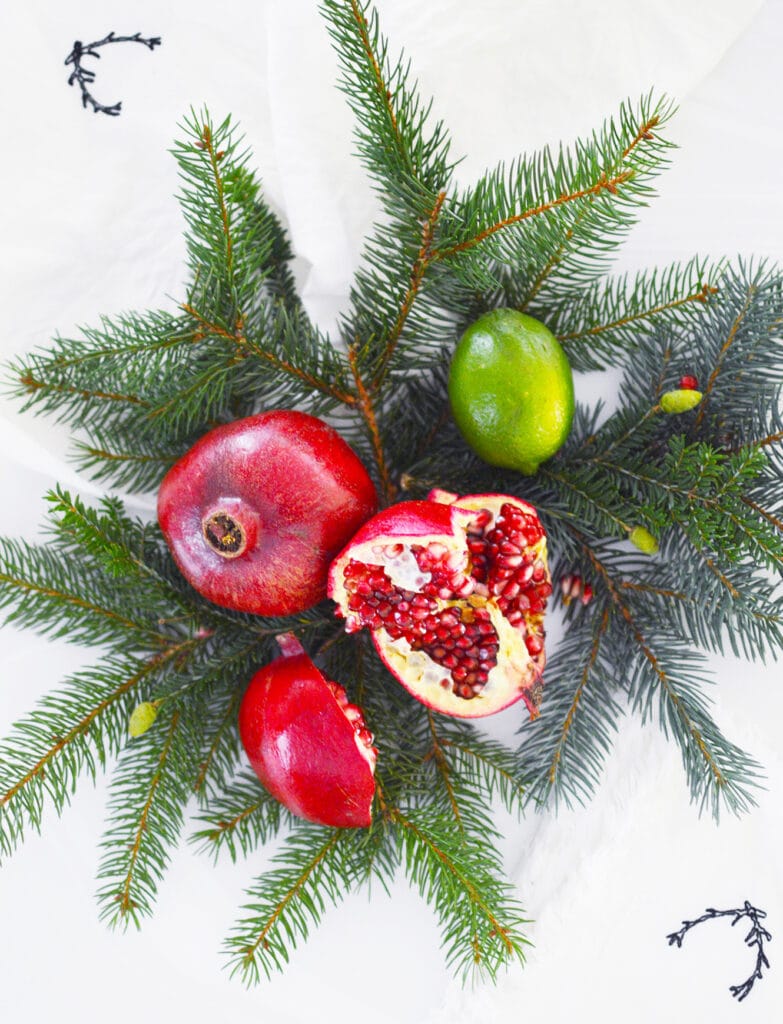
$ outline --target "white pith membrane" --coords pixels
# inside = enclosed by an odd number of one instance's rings
[[[374,736],[366,726],[361,709],[357,706],[350,703],[344,688],[336,682],[323,677],[343,713],[353,727],[354,739],[357,748],[361,756],[367,763],[372,774],[374,774],[378,753],[377,749],[373,744]]]
[[[534,508],[521,501],[498,495],[461,498],[455,505],[452,534],[382,537],[351,547],[333,594],[346,618],[346,631],[370,627],[376,647],[390,670],[418,699],[444,713],[469,718],[491,714],[523,697],[532,716],[537,714],[545,656],[543,646],[543,612],[551,586],[546,564],[546,540]],[[501,533],[511,516],[522,517],[535,543],[505,541],[491,569],[487,569],[488,536]],[[413,616],[415,629],[421,621],[432,627],[420,636],[400,635]],[[375,607],[364,606],[366,600],[375,600]],[[518,608],[530,602],[529,610]]]

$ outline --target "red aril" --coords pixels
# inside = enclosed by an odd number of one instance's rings
[[[378,506],[374,485],[355,453],[330,426],[302,412],[280,410],[256,415],[217,427],[198,441],[168,472],[159,490],[157,518],[180,571],[201,594],[218,605],[260,615],[285,615],[304,610],[325,598],[329,564],[334,556]]]
[[[374,772],[377,755],[372,735],[366,727],[361,710],[349,702],[343,687],[325,677],[314,664],[291,633],[277,637],[283,656],[263,668],[253,677],[243,698],[239,714],[240,737],[253,769],[269,792],[294,814],[320,824],[338,827],[365,827],[371,825],[371,807],[375,789]]]
[[[329,589],[349,632],[369,627],[377,650],[387,667],[414,696],[433,709],[458,717],[473,718],[492,714],[523,698],[533,718],[540,703],[544,663],[544,610],[552,590],[547,564],[545,532],[533,507],[516,497],[494,494],[458,496],[435,490],[427,501],[403,502],[380,512],[365,524],[331,566]]]

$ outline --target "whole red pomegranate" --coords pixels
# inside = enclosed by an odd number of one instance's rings
[[[427,501],[402,502],[379,513],[366,523],[332,564],[328,594],[336,601],[349,633],[368,626],[379,654],[389,669],[414,696],[433,709],[458,717],[471,718],[492,714],[523,698],[533,718],[537,714],[542,688],[541,676],[545,662],[543,615],[552,588],[548,571],[545,532],[533,507],[513,496],[490,494],[462,497],[435,490]]]
[[[330,560],[377,507],[376,489],[358,457],[337,432],[317,418],[297,411],[271,411],[217,427],[204,436],[172,467],[161,484],[158,499],[158,520],[178,567],[191,584],[210,601],[235,610],[263,615],[286,615],[306,609],[324,599]]]
[[[277,638],[283,656],[263,668],[252,679],[242,701],[239,714],[240,737],[251,764],[262,783],[292,813],[319,824],[341,827],[365,827],[371,825],[371,806],[374,794],[374,773],[377,751],[360,709],[349,703],[343,687],[327,679],[318,669],[292,634],[284,634]]]

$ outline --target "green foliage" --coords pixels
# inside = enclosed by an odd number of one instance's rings
[[[98,900],[100,916],[113,927],[126,927],[131,921],[139,928],[142,917],[150,915],[158,884],[168,864],[171,849],[176,845],[184,823],[184,808],[192,791],[195,763],[192,734],[197,727],[198,701],[193,701],[186,710],[178,708],[164,709],[154,728],[128,743],[113,773],[108,824],[101,844],[103,853],[98,872],[99,883]]]
[[[280,969],[288,962],[291,950],[308,936],[310,926],[318,923],[329,904],[336,905],[347,894],[356,878],[356,863],[351,850],[360,841],[355,832],[299,823],[289,833],[280,852],[272,859],[276,867],[263,875],[247,893],[250,902],[241,909],[248,915],[239,921],[225,943],[232,975],[239,973],[246,984],[258,983],[262,972],[268,977],[274,969]]]
[[[11,385],[25,406],[73,427],[76,463],[96,480],[133,490],[155,489],[170,465],[210,427],[267,407],[297,407],[328,416],[368,463],[384,500],[424,496],[431,487],[517,494],[537,505],[548,532],[553,580],[576,574],[593,587],[593,602],[564,606],[566,637],[550,655],[540,718],[523,726],[517,750],[488,739],[478,727],[431,714],[390,677],[365,637],[342,634],[328,605],[279,620],[243,615],[209,604],[182,579],[155,525],[130,518],[116,497],[92,506],[60,489],[50,494],[46,544],[0,541],[0,604],[16,624],[100,648],[98,664],[43,699],[0,746],[0,852],[9,855],[28,829],[40,829],[46,803],[62,812],[80,775],[92,776],[116,760],[100,873],[100,913],[112,924],[140,923],[151,907],[194,796],[198,805],[193,843],[213,856],[245,857],[281,832],[286,833],[269,869],[254,881],[226,949],[232,970],[250,984],[282,966],[326,910],[353,888],[406,873],[439,919],[447,959],[459,975],[496,972],[524,955],[524,915],[502,869],[490,805],[498,801],[509,809],[586,801],[598,785],[623,714],[656,721],[680,751],[690,792],[699,809],[745,811],[762,776],[758,764],[723,735],[712,715],[705,652],[774,658],[783,644],[779,579],[783,565],[783,417],[780,406],[783,275],[765,264],[693,261],[625,277],[608,274],[611,260],[669,158],[669,102],[646,95],[567,150],[545,151],[490,170],[471,187],[454,187],[448,136],[411,83],[408,61],[391,57],[375,14],[363,0],[326,0],[321,6],[340,59],[342,85],[357,118],[357,147],[383,205],[335,340],[311,323],[296,292],[286,231],[267,203],[232,123],[191,111],[176,147],[191,276],[179,308],[108,318],[11,365]],[[364,710],[379,750],[374,821],[367,830],[333,830],[294,821],[245,769],[235,720],[245,685],[275,653],[273,637],[292,630]],[[576,370],[619,368],[624,376],[610,407],[579,408],[565,447],[531,479],[491,468],[469,451],[450,418],[446,389],[448,359],[462,330],[482,312],[503,304],[544,320],[561,339]],[[704,399],[691,411],[667,416],[659,403],[685,373],[695,375]],[[128,738],[128,715],[141,701],[155,701],[158,718],[141,737]],[[643,555],[628,539],[642,529],[657,539],[659,551]]]

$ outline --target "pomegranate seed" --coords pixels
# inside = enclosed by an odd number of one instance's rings
[[[543,649],[543,644],[539,637],[535,635],[530,635],[525,638],[525,644],[531,656],[534,656],[540,653]]]
[[[499,565],[505,568],[517,568],[522,565],[524,560],[521,554],[510,555],[509,556],[501,555],[498,560]]]

